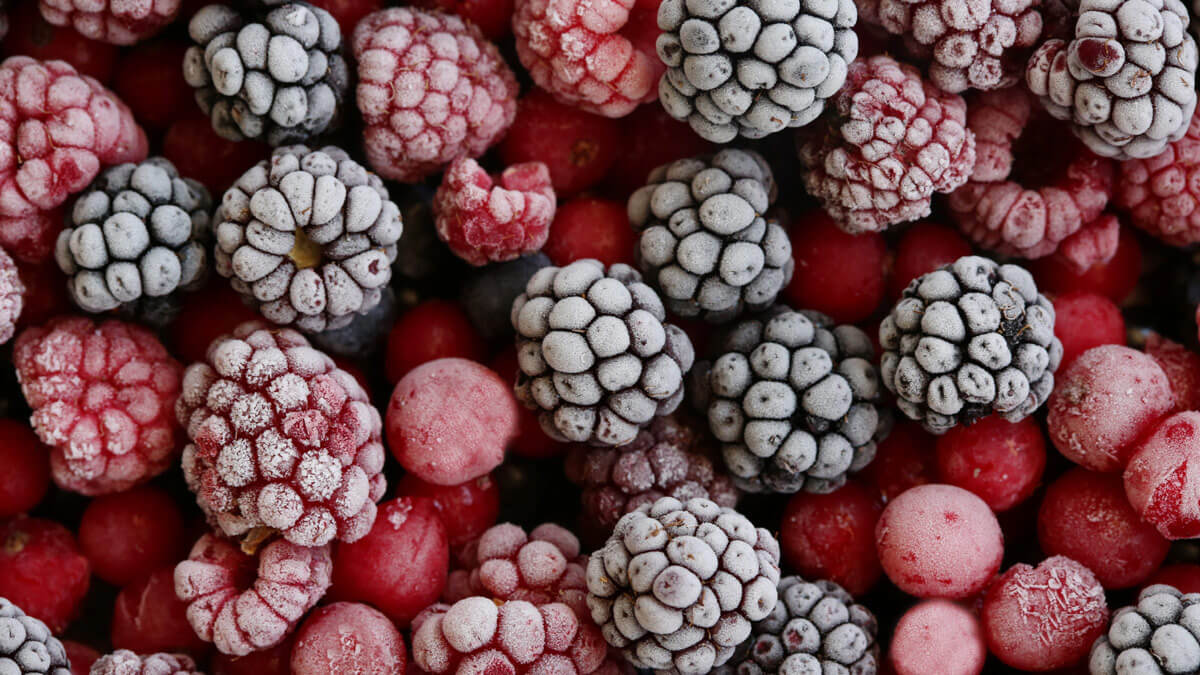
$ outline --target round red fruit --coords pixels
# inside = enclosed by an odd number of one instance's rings
[[[1093,292],[1081,291],[1072,291],[1054,298],[1055,321],[1054,332],[1062,343],[1063,354],[1059,370],[1064,371],[1082,353],[1094,347],[1105,344],[1125,345],[1125,322],[1119,307],[1107,297]]]
[[[896,245],[893,263],[888,282],[888,294],[890,298],[898,298],[909,283],[913,280],[972,253],[972,248],[963,236],[953,227],[929,221],[921,221],[906,229]]]
[[[427,498],[431,500],[442,520],[450,547],[457,550],[496,523],[500,508],[500,493],[498,484],[489,474],[458,485],[443,486],[425,482],[412,473],[406,475],[398,482],[397,490],[398,496]]]
[[[539,160],[548,167],[555,193],[561,198],[574,195],[598,183],[606,174],[624,148],[621,128],[615,120],[585,112],[557,101],[541,89],[533,89],[518,102],[517,115],[500,148],[500,156],[506,166]]]
[[[388,337],[386,363],[386,374],[389,382],[396,383],[410,371],[420,365],[441,358],[456,357],[480,362],[485,357],[487,346],[465,313],[457,303],[448,300],[432,299],[417,305],[400,317],[393,327]]]
[[[1031,496],[1039,484],[1046,464],[1046,446],[1043,433],[1038,423],[1030,416],[1014,424],[994,414],[968,426],[957,426],[938,439],[936,444],[938,470],[941,481],[969,490],[983,499],[993,511],[1000,512],[1011,508]]]
[[[151,486],[142,486],[123,492],[99,497],[91,501],[83,514],[79,527],[79,545],[97,577],[116,586],[124,586],[160,567],[178,562],[186,553],[182,513],[175,502],[163,489]]]
[[[40,502],[47,492],[50,482],[49,448],[41,444],[32,430],[27,424],[11,419],[0,419],[0,466],[5,467],[0,473],[0,517],[10,517],[30,510]]]
[[[854,595],[860,595],[868,591],[880,577],[882,571],[875,550],[875,527],[882,508],[872,494],[857,481],[851,480],[834,492],[826,494],[797,493],[789,501],[784,511],[779,537],[784,561],[806,578],[832,580]]]
[[[543,251],[555,265],[563,266],[580,259],[592,258],[597,259],[607,266],[617,263],[633,264],[633,256],[637,238],[630,224],[625,206],[618,202],[590,197],[581,197],[560,205],[558,209]]]
[[[90,566],[85,556],[81,553],[71,532],[59,523],[45,519],[18,516],[0,523],[0,595],[20,607],[29,615],[43,621],[54,634],[61,633],[79,613],[90,582]]]
[[[333,670],[364,675],[392,675],[405,672],[407,656],[404,640],[393,624],[380,612],[365,605],[355,603],[339,602],[324,607],[312,613],[297,631],[290,661],[292,675],[327,675]]]
[[[884,269],[886,246],[882,236],[875,232],[853,235],[843,232],[824,211],[813,211],[801,217],[789,230],[795,266],[792,279],[785,291],[786,298],[793,307],[814,310],[827,314],[838,323],[854,323],[869,317],[878,307],[883,297],[885,284]]]
[[[198,637],[187,619],[187,605],[175,595],[174,564],[156,570],[121,589],[116,599],[111,622],[111,641],[116,649],[126,649],[144,654],[159,652],[186,652],[195,656],[204,656],[212,646]]]

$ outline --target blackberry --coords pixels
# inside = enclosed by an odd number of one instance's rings
[[[0,671],[6,675],[71,675],[71,671],[63,645],[50,631],[42,621],[26,614],[9,600],[0,597]]]
[[[724,461],[739,488],[754,492],[830,492],[845,483],[847,473],[863,468],[874,458],[877,443],[887,430],[876,404],[880,395],[879,376],[871,361],[874,352],[868,336],[853,325],[834,326],[829,318],[814,312],[799,312],[781,306],[769,314],[736,324],[721,342],[722,354],[714,360],[707,376],[708,418],[713,435],[721,442]]]
[[[658,26],[662,30],[655,48],[668,69],[659,82],[659,98],[667,112],[676,119],[686,120],[699,135],[716,143],[727,143],[740,136],[759,139],[788,127],[801,127],[816,119],[825,108],[826,101],[840,89],[846,78],[848,66],[857,56],[858,42],[854,29],[858,16],[853,0],[768,0],[761,2],[739,2],[720,0],[665,0],[658,8]]]
[[[313,333],[341,328],[378,305],[390,278],[402,226],[398,206],[391,201],[381,179],[350,158],[346,152],[331,145],[316,151],[299,145],[276,149],[270,157],[248,170],[225,194],[214,219],[217,245],[214,252],[218,274],[231,279],[232,287],[257,306],[263,315],[276,324],[289,325]]]
[[[252,21],[226,5],[208,5],[196,13],[188,24],[189,35],[196,44],[186,51],[183,67],[185,79],[196,91],[196,99],[204,113],[210,115],[215,132],[232,141],[260,138],[275,146],[300,142],[334,129],[338,125],[349,83],[348,67],[340,51],[343,39],[337,21],[324,10],[302,2],[291,2],[256,14]]]
[[[793,266],[790,239],[777,221],[763,217],[778,190],[767,161],[755,152],[729,149],[710,157],[680,160],[657,168],[650,174],[648,184],[631,195],[628,206],[629,218],[640,236],[636,257],[639,267],[650,283],[662,293],[668,309],[683,317],[702,317],[711,322],[727,322],[747,310],[756,311],[769,307],[791,278]]]
[[[977,256],[967,256],[911,282],[878,330],[883,350],[881,369],[884,385],[897,396],[897,407],[932,433],[941,434],[960,423],[969,424],[994,412],[1015,423],[1043,405],[1054,386],[1054,373],[1062,359],[1062,345],[1054,333],[1055,314],[1052,304],[1039,293],[1031,274],[1023,268]]]
[[[690,338],[679,327],[665,322],[665,310],[660,299],[633,268],[617,263],[607,269],[595,259],[583,259],[562,267],[545,267],[531,276],[523,294],[514,301],[510,319],[516,331],[519,372],[516,388],[517,397],[530,409],[538,410],[541,426],[553,439],[616,446],[633,441],[639,429],[656,417],[674,412],[684,396],[683,380],[695,360]]]
[[[206,247],[210,234],[211,199],[207,190],[197,181],[181,177],[170,161],[156,156],[139,163],[125,163],[106,169],[76,200],[66,217],[66,226],[57,238],[55,256],[59,267],[68,275],[68,290],[73,302],[86,311],[96,313],[118,309],[149,318],[158,326],[172,317],[176,291],[194,289],[204,282],[209,263]]]
[[[541,252],[506,262],[487,265],[481,268],[470,270],[460,289],[459,298],[467,317],[483,338],[489,341],[511,336],[514,330],[509,317],[513,302],[524,290],[531,276],[540,269],[550,266],[552,261]]]
[[[1200,672],[1200,593],[1183,594],[1172,586],[1159,584],[1150,586],[1142,590],[1135,605],[1122,608],[1113,613],[1107,632],[1099,637],[1092,647],[1089,662],[1089,672],[1093,675],[1174,675]]]
[[[401,309],[395,293],[391,287],[383,287],[379,303],[363,314],[355,315],[351,322],[341,328],[330,330],[312,335],[311,340],[314,346],[332,355],[348,358],[360,359],[365,356],[375,354],[375,350],[383,343],[399,316]]]

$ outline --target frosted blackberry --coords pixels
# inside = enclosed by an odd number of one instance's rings
[[[228,139],[260,138],[274,146],[300,142],[334,129],[339,122],[349,82],[348,68],[340,52],[342,37],[337,21],[326,11],[302,2],[290,2],[248,18],[226,5],[208,5],[196,13],[188,24],[189,35],[196,44],[187,50],[183,66],[185,80],[196,89],[196,101],[211,118],[215,132]]]
[[[0,673],[7,675],[72,675],[63,645],[50,631],[43,622],[31,616],[27,616],[22,610],[5,598],[0,598]]]
[[[400,307],[395,293],[391,287],[383,287],[379,303],[363,314],[356,314],[351,322],[343,327],[311,335],[311,341],[316,347],[333,355],[349,358],[360,359],[365,356],[374,354],[376,349],[383,343],[399,315]]]
[[[380,178],[360,165],[339,148],[330,146],[315,151],[299,145],[276,149],[270,157],[248,170],[225,194],[214,219],[217,245],[214,253],[218,274],[231,279],[231,284],[270,321],[313,333],[341,328],[377,305],[389,281],[402,227],[398,206],[392,202]]]
[[[460,289],[459,298],[463,308],[472,324],[486,340],[492,341],[504,337],[511,337],[513,332],[510,316],[513,301],[523,292],[528,281],[535,272],[551,264],[549,258],[542,252],[501,263],[491,264],[469,271]]]
[[[1024,268],[976,256],[966,256],[947,266],[917,278],[905,289],[900,300],[880,325],[881,369],[884,385],[897,396],[897,405],[906,415],[937,435],[960,423],[968,424],[995,412],[1013,423],[1029,415],[1044,403],[1054,386],[1054,373],[1062,358],[1062,345],[1054,333],[1055,314],[1051,303],[1038,292],[1032,276]]]
[[[853,0],[771,0],[747,2],[728,0],[664,0],[658,10],[658,26],[663,32],[655,43],[659,57],[669,67],[659,82],[659,98],[667,112],[678,120],[686,120],[701,137],[724,144],[740,136],[759,139],[787,128],[803,126],[817,118],[845,81],[848,66],[857,56],[858,42],[854,29],[858,14]]]
[[[683,502],[669,496],[622,516],[604,547],[592,554],[587,568],[588,605],[608,644],[620,649],[634,666],[678,675],[704,675],[729,661],[738,646],[751,635],[752,623],[768,618],[776,608],[780,549],[774,537],[739,513],[699,497]]]
[[[1089,661],[1089,672],[1094,675],[1180,675],[1200,672],[1200,593],[1183,594],[1171,585],[1151,585],[1140,592],[1135,605],[1122,608],[1113,613],[1108,630],[1093,645]]]
[[[755,311],[770,306],[791,277],[793,265],[790,241],[784,229],[774,220],[763,217],[778,191],[768,163],[755,152],[729,149],[710,157],[680,160],[654,169],[647,184],[632,195],[628,205],[629,218],[640,235],[636,261],[649,282],[662,293],[667,308],[682,317],[702,317],[711,322],[727,322],[746,310]]]
[[[655,417],[673,412],[684,397],[683,379],[693,364],[694,350],[688,337],[679,327],[665,322],[665,310],[660,299],[633,268],[619,263],[606,268],[596,259],[584,259],[562,267],[544,267],[531,276],[523,293],[514,301],[510,317],[516,333],[519,370],[515,394],[529,409],[538,410],[541,426],[555,439],[614,446],[630,442]]]
[[[874,352],[868,336],[855,326],[834,326],[829,318],[814,312],[798,312],[782,307],[767,315],[735,324],[721,343],[721,355],[714,360],[707,375],[708,419],[713,434],[721,442],[724,461],[737,486],[746,491],[792,493],[801,490],[819,493],[830,492],[845,483],[847,473],[863,468],[875,457],[876,443],[886,429],[876,405],[880,392],[879,376],[871,361]]]
[[[873,613],[867,608],[854,602],[850,594],[837,584],[829,581],[808,582],[798,576],[790,576],[781,580],[778,589],[779,601],[770,616],[754,625],[752,637],[739,648],[738,655],[725,666],[716,671],[716,675],[773,675],[836,674],[875,675],[879,665],[879,646],[876,641],[877,623]]]
[[[160,321],[170,317],[171,311],[161,311],[175,291],[192,289],[202,284],[209,266],[205,243],[209,240],[211,199],[206,189],[197,181],[181,177],[170,161],[156,156],[139,163],[120,164],[103,171],[85,192],[81,193],[66,216],[66,226],[58,236],[55,253],[58,265],[68,277],[68,292],[76,304],[85,311],[97,313],[121,308],[152,318],[161,314]]]
[[[1184,137],[1196,106],[1195,78],[1198,58],[1196,42],[1188,32],[1188,12],[1180,0],[1126,0],[1119,2],[1081,0],[1075,15],[1073,40],[1052,39],[1045,42],[1028,61],[1026,83],[1054,118],[1071,121],[1075,134],[1096,154],[1117,159],[1148,158],[1160,154],[1168,143]]]

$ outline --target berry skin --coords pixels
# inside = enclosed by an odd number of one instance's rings
[[[130,108],[135,118],[149,130],[163,133],[177,120],[184,117],[192,110],[194,105],[191,87],[184,80],[179,64],[183,61],[187,44],[167,38],[140,44],[122,54],[113,83],[113,89]]]
[[[851,480],[835,491],[825,494],[798,493],[790,498],[783,512],[779,538],[784,563],[808,579],[827,579],[840,585],[854,596],[865,594],[876,584],[882,572],[875,548],[875,527],[882,509],[874,496],[858,480]]]
[[[383,8],[383,0],[313,0],[310,4],[325,10],[338,22],[343,36],[350,36],[358,22],[367,15]]]
[[[1154,359],[1163,370],[1170,384],[1176,402],[1175,411],[1200,410],[1200,356],[1186,347],[1161,336],[1151,331],[1145,338],[1143,351]]]
[[[0,247],[0,345],[8,342],[13,336],[25,304],[26,286],[22,281],[18,267],[4,249]]]
[[[199,657],[207,655],[212,645],[200,638],[192,628],[188,616],[188,604],[175,595],[174,568],[182,554],[168,564],[123,587],[117,595],[114,605],[110,629],[111,642],[115,648],[126,649],[143,654],[158,652],[183,652]]]
[[[879,443],[875,459],[857,475],[864,483],[873,486],[885,504],[912,487],[938,482],[935,448],[936,438],[912,421],[904,420],[896,423],[889,435]]]
[[[0,518],[8,518],[30,510],[41,502],[50,485],[49,449],[41,443],[29,426],[19,421],[10,419],[0,419],[0,465],[5,469],[0,474]]]
[[[533,459],[542,459],[560,456],[567,452],[569,445],[558,441],[547,435],[540,425],[537,412],[522,406],[518,406],[518,433],[509,445],[507,451],[521,457]],[[516,381],[520,371],[515,348],[505,348],[488,365],[506,382]]]
[[[980,420],[972,425],[955,427],[936,440],[938,473],[943,482],[969,490],[979,496],[996,513],[1010,509],[1030,497],[1040,484],[1046,461],[1045,439],[1040,426],[1033,418],[1027,418],[1015,423],[994,416]]]
[[[181,366],[169,356],[154,334],[142,327],[113,320],[97,324],[88,319],[68,316],[22,332],[15,344],[13,358],[26,400],[34,411],[31,422],[41,441],[52,448],[51,465],[55,483],[62,488],[91,496],[124,491],[165,471],[178,456],[179,426],[171,416],[181,387]]]
[[[458,15],[478,26],[485,37],[494,42],[501,42],[511,32],[511,19],[514,12],[514,0],[416,0],[411,6],[432,10],[438,9],[444,12]]]
[[[402,182],[417,182],[461,156],[478,157],[494,144],[512,124],[516,110],[517,81],[494,45],[485,39],[477,27],[451,14],[406,8],[389,8],[366,16],[355,29],[352,46],[358,65],[357,103],[364,122],[363,142],[370,165],[385,178]]]
[[[55,26],[46,21],[41,14],[38,2],[10,2],[8,12],[11,19],[11,28],[4,40],[0,50],[5,56],[24,55],[43,61],[62,60],[74,66],[80,73],[94,78],[102,84],[108,84],[112,78],[119,53],[116,46],[84,37],[72,28]],[[172,65],[178,68],[178,61]]]
[[[197,112],[177,119],[170,126],[163,137],[162,154],[175,165],[181,174],[198,180],[206,186],[212,195],[220,195],[241,176],[268,153],[267,146],[257,141],[247,140],[236,142],[225,139],[217,135],[208,119]]]
[[[244,656],[231,656],[215,652],[209,663],[209,675],[291,675],[290,662],[295,634],[294,633],[274,647],[253,652]]]
[[[604,186],[620,198],[624,198],[643,185],[652,170],[659,166],[690,157],[712,154],[715,145],[696,134],[686,123],[671,118],[661,106],[653,102],[640,106],[620,123],[620,147],[622,151],[618,153],[604,181]]]
[[[1053,302],[1056,317],[1055,324],[1055,333],[1062,343],[1063,351],[1061,369],[1065,370],[1079,355],[1094,347],[1106,344],[1122,345],[1125,341],[1125,322],[1119,307],[1107,298],[1099,294],[1084,292],[1073,292],[1056,297]]]
[[[101,658],[101,653],[89,646],[70,640],[63,640],[62,643],[69,662],[71,675],[90,675],[90,669],[94,662]]]
[[[895,247],[890,276],[888,278],[888,298],[897,299],[912,280],[972,253],[971,245],[952,227],[929,221],[921,221],[906,229],[901,236]]]
[[[1133,452],[1123,476],[1126,496],[1142,520],[1154,526],[1161,535],[1171,540],[1194,538],[1200,536],[1200,519],[1196,515],[1196,506],[1200,501],[1193,487],[1193,476],[1196,468],[1193,464],[1200,450],[1200,412],[1189,411],[1175,414],[1159,422]]]
[[[1119,231],[1117,249],[1108,261],[1095,261],[1082,270],[1060,254],[1031,261],[1029,268],[1041,288],[1047,293],[1062,294],[1075,290],[1095,292],[1108,297],[1118,304],[1122,304],[1135,287],[1142,271],[1142,249],[1133,231],[1127,227],[1122,227]]]
[[[290,672],[294,675],[326,675],[335,664],[338,672],[388,675],[397,675],[406,672],[407,655],[403,638],[383,614],[365,605],[354,603],[333,603],[312,613],[297,631],[290,661]]]
[[[1132,159],[1121,163],[1116,185],[1116,201],[1121,208],[1129,212],[1134,225],[1175,246],[1185,246],[1200,240],[1200,187],[1194,178],[1200,158],[1200,115],[1192,114],[1186,134],[1181,138],[1168,144],[1162,153],[1147,159]]]
[[[9,600],[0,597],[0,633],[5,637],[0,645],[0,667],[12,675],[72,675],[65,645],[54,637],[43,622],[26,614]]]
[[[979,675],[983,670],[987,649],[979,621],[971,611],[960,605],[946,600],[926,600],[912,607],[900,618],[893,635],[889,653],[890,662],[897,675],[925,675],[936,672],[940,675]]]
[[[457,485],[441,486],[423,481],[414,474],[405,474],[397,484],[398,496],[430,498],[445,527],[447,540],[452,551],[457,551],[495,524],[500,510],[500,492],[498,484],[489,474]],[[335,592],[337,577],[335,572]]]
[[[555,265],[564,266],[581,259],[596,259],[606,265],[623,264],[633,265],[637,236],[631,227],[625,206],[616,202],[598,198],[584,196],[565,202],[558,209],[543,251]]]
[[[87,38],[117,45],[131,45],[155,34],[174,19],[180,8],[180,0],[154,0],[150,2],[125,2],[113,1],[98,3],[77,0],[38,0],[39,8],[43,17],[52,24],[59,26],[70,26]]]
[[[89,563],[80,551],[72,533],[58,523],[43,519],[18,516],[0,524],[0,596],[24,608],[29,615],[45,623],[53,633],[61,633],[79,614],[89,586],[90,574]]]
[[[434,200],[434,209],[439,237],[462,259],[475,266],[512,260],[526,254],[537,252],[545,243],[554,214],[555,198],[546,166],[537,162],[512,165],[493,179],[473,159],[459,158],[447,168]]]
[[[419,365],[442,358],[460,358],[475,361],[482,361],[486,354],[486,345],[459,305],[448,300],[430,299],[405,312],[393,327],[388,337],[386,364],[386,375],[389,382],[395,383]]]
[[[1145,587],[1160,584],[1172,586],[1184,593],[1200,593],[1200,565],[1192,563],[1177,563],[1163,566],[1146,581]]]
[[[258,319],[259,313],[242,303],[240,296],[229,285],[222,283],[210,283],[200,291],[186,295],[181,299],[180,312],[167,328],[168,342],[172,348],[172,353],[178,354],[184,362],[195,363],[205,359],[209,345],[224,335],[231,333],[241,324]]]
[[[39,325],[58,315],[70,312],[73,306],[62,278],[62,274],[56,263],[51,259],[41,263],[16,262],[18,274],[25,286],[22,311],[16,323],[18,329]]]
[[[80,523],[78,533],[80,548],[89,559],[94,575],[115,586],[124,586],[164,565],[176,562],[186,553],[183,516],[174,500],[160,488],[147,485],[116,494],[102,496],[92,500],[84,511]]]
[[[157,653],[146,655],[139,655],[129,650],[119,650],[102,657],[93,664],[90,675],[203,675],[196,664],[189,656],[178,654]]]
[[[1182,673],[1200,670],[1200,632],[1190,617],[1197,612],[1189,609],[1200,601],[1200,597],[1195,594],[1183,594],[1179,588],[1163,585],[1154,585],[1146,588],[1139,594],[1134,605],[1119,609],[1113,615],[1111,625],[1092,647],[1088,660],[1089,670],[1093,675],[1141,674],[1157,672]]]
[[[887,250],[884,240],[878,233],[870,232],[857,235],[848,234],[837,227],[831,217],[823,211],[814,211],[800,217],[789,230],[794,262],[793,277],[784,292],[784,299],[792,306],[813,310],[829,316],[837,323],[856,323],[869,317],[878,307],[884,296],[885,282],[884,266]]]

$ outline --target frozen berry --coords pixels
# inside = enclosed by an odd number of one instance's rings
[[[365,675],[398,675],[405,672],[407,654],[402,636],[384,615],[368,606],[355,603],[340,602],[326,606],[312,613],[297,631],[290,661],[292,675],[322,675],[335,672],[358,673]]]
[[[1200,537],[1200,496],[1197,492],[1193,475],[1197,468],[1190,463],[1200,457],[1200,412],[1188,411],[1173,415],[1159,422],[1147,438],[1136,446],[1124,474],[1125,491],[1130,503],[1142,519],[1152,525],[1165,537],[1172,540]]]
[[[539,422],[538,413],[524,406],[518,406],[518,433],[509,446],[509,451],[518,456],[534,459],[540,459],[560,456],[568,451],[569,445],[552,438],[543,430]],[[515,382],[520,374],[519,362],[515,348],[507,348],[499,353],[488,365],[506,382]]]
[[[174,500],[158,487],[140,486],[129,491],[98,497],[90,502],[84,512],[79,525],[79,544],[97,576],[114,586],[123,586],[161,566],[179,561],[186,551],[182,515]]]
[[[23,608],[29,615],[42,621],[55,633],[61,633],[79,614],[89,586],[90,567],[70,531],[58,523],[43,519],[18,516],[0,523],[0,596]]]
[[[1055,334],[1063,344],[1063,355],[1060,367],[1064,371],[1081,354],[1098,345],[1123,345],[1125,341],[1125,322],[1119,307],[1106,297],[1092,292],[1071,292],[1054,298],[1053,303],[1055,311]]]
[[[131,45],[156,33],[172,21],[180,10],[180,0],[154,0],[150,2],[88,2],[81,0],[38,0],[39,8],[43,17],[52,24],[59,26],[70,26],[87,38],[117,45]]]
[[[620,149],[604,181],[604,186],[613,191],[619,199],[626,197],[644,184],[651,171],[656,167],[685,158],[705,155],[712,152],[713,144],[702,138],[685,123],[673,119],[659,104],[652,102],[640,106],[620,122]]]
[[[102,84],[107,84],[112,78],[119,53],[116,46],[86,38],[70,27],[57,27],[46,21],[41,14],[38,1],[8,2],[7,12],[11,18],[11,28],[4,40],[1,50],[5,56],[24,55],[44,61],[59,60],[65,61],[75,67],[80,73],[94,78]],[[178,61],[172,65],[178,69]]]
[[[3,248],[0,248],[0,344],[6,343],[13,337],[16,326],[21,316],[25,301],[26,287],[21,278],[16,264]]]
[[[499,485],[489,474],[457,485],[443,486],[425,482],[412,473],[404,475],[397,485],[397,492],[400,496],[430,498],[445,527],[447,540],[452,550],[459,550],[465,545],[479,536],[496,522],[501,507]],[[338,577],[335,572],[335,590]]]
[[[248,140],[237,142],[224,139],[217,135],[208,119],[198,114],[183,116],[172,123],[163,137],[162,154],[175,165],[181,174],[198,180],[206,186],[213,195],[221,195],[236,180],[268,153],[268,148],[262,143]]]
[[[458,358],[481,361],[486,353],[486,345],[472,325],[461,307],[454,302],[433,298],[406,311],[393,326],[388,338],[386,362],[386,375],[389,382],[397,382],[419,365],[441,358]]]
[[[1178,563],[1163,566],[1146,581],[1145,586],[1160,584],[1173,586],[1183,593],[1200,593],[1200,564],[1190,563]]]
[[[486,340],[495,341],[501,338],[511,338],[514,332],[510,315],[513,301],[523,292],[528,281],[535,272],[551,264],[550,260],[544,253],[534,253],[505,263],[486,265],[469,274],[460,288],[459,301],[472,325]]]
[[[101,657],[93,664],[90,675],[204,675],[191,657],[181,654],[156,653],[145,655],[139,655],[129,650],[122,649]]]
[[[853,323],[865,319],[877,309],[884,295],[886,244],[878,233],[870,232],[854,235],[841,231],[825,211],[813,211],[801,216],[789,230],[794,262],[793,277],[783,294],[791,306],[817,311],[828,315],[840,323]]]
[[[551,230],[543,251],[555,265],[564,266],[581,259],[595,259],[607,265],[620,263],[633,264],[637,236],[631,228],[625,206],[614,201],[584,196],[564,203],[557,210]]]
[[[87,645],[71,640],[63,640],[62,642],[71,670],[71,675],[90,675],[90,668],[103,654]]]
[[[938,476],[935,451],[936,438],[915,423],[905,420],[897,423],[887,437],[879,442],[874,460],[860,472],[859,477],[864,483],[873,486],[885,503],[890,501],[912,487],[925,484],[938,482]]]
[[[291,675],[290,662],[295,634],[295,632],[281,643],[273,647],[253,652],[244,656],[231,656],[217,652],[213,654],[209,664],[209,675]]]
[[[1105,262],[1094,262],[1085,269],[1080,269],[1060,253],[1030,262],[1030,269],[1041,288],[1048,293],[1061,294],[1075,290],[1095,292],[1106,296],[1118,304],[1122,303],[1133,290],[1141,274],[1143,261],[1141,246],[1131,228],[1122,227],[1119,232],[1117,248],[1111,259]]]
[[[629,154],[626,140],[622,134],[623,124],[557,101],[544,91],[535,88],[520,99],[514,123],[499,148],[501,159],[509,166],[521,163],[542,162],[548,169],[555,193],[561,198],[572,197],[599,182],[621,156]]]
[[[43,324],[53,317],[71,311],[72,304],[57,264],[51,259],[44,262],[36,263],[17,261],[18,274],[25,287],[22,311],[17,321],[17,329]]]
[[[1200,410],[1200,355],[1188,348],[1153,332],[1145,336],[1143,351],[1154,359],[1163,370],[1167,377],[1174,395],[1177,411],[1190,410]]]
[[[117,595],[114,604],[109,636],[114,647],[142,653],[162,652],[185,652],[198,657],[206,655],[212,646],[197,635],[188,620],[188,603],[178,598],[175,591],[174,570],[177,559],[123,587]]]
[[[0,634],[3,638],[0,642],[0,667],[9,675],[72,675],[64,644],[57,639],[43,622],[26,614],[9,600],[0,597]]]
[[[1132,159],[1121,163],[1116,186],[1116,199],[1119,206],[1129,211],[1134,225],[1167,242],[1177,246],[1184,246],[1200,240],[1200,188],[1194,179],[1200,147],[1200,115],[1193,114],[1186,133],[1182,138],[1168,144],[1162,153],[1147,159]]]
[[[982,630],[979,621],[968,609],[947,600],[926,600],[912,607],[900,618],[892,638],[889,654],[890,661],[897,675],[927,675],[931,673],[942,675],[978,675],[982,672],[987,651]]]
[[[411,6],[432,10],[439,9],[448,13],[456,14],[476,25],[489,40],[499,42],[511,32],[511,21],[514,10],[514,0],[416,0]],[[382,4],[382,0],[368,0],[368,1]],[[324,0],[328,2],[335,1],[344,2],[348,0]]]
[[[896,244],[891,270],[888,279],[888,296],[897,299],[912,280],[953,262],[961,257],[972,254],[971,247],[963,237],[954,228],[930,221],[921,221],[906,229]]]
[[[555,197],[545,163],[533,162],[511,165],[496,177],[490,176],[471,158],[459,158],[446,169],[434,201],[434,209],[439,236],[455,254],[472,265],[479,266],[492,262],[504,262],[541,249],[547,239],[555,208]]]
[[[135,118],[149,130],[164,132],[176,121],[191,111],[194,105],[192,91],[184,79],[180,67],[186,51],[186,44],[170,39],[160,39],[140,44],[122,54],[113,83],[113,89],[130,108]]]
[[[310,4],[325,10],[337,21],[341,29],[343,36],[350,36],[358,22],[367,15],[382,8],[384,4],[383,0],[312,0]],[[270,1],[279,4],[277,0]]]
[[[1005,511],[1029,498],[1040,484],[1046,461],[1046,444],[1041,427],[1033,418],[1027,418],[1014,423],[992,415],[968,426],[957,426],[936,441],[938,473],[942,481],[968,490],[979,496],[995,512]]]
[[[198,292],[187,294],[182,298],[178,315],[165,329],[172,352],[179,355],[184,362],[191,363],[204,361],[209,345],[222,336],[233,332],[239,325],[259,318],[258,312],[243,303],[238,293],[225,283],[213,282]]]
[[[50,480],[49,448],[41,444],[29,426],[17,420],[0,419],[0,464],[5,470],[0,471],[0,518],[7,518],[30,510],[40,502],[49,488]]]
[[[1114,613],[1111,625],[1092,647],[1088,661],[1089,671],[1092,675],[1140,675],[1144,673],[1187,673],[1200,671],[1200,629],[1194,621],[1197,611],[1190,609],[1200,603],[1200,596],[1182,593],[1179,588],[1157,585],[1145,588],[1138,596],[1134,605],[1122,608]]]
[[[858,596],[870,590],[882,573],[875,547],[875,529],[881,510],[876,497],[856,480],[851,480],[829,494],[798,493],[789,500],[783,512],[779,538],[784,563],[808,579],[827,579],[842,586],[853,595]]]

